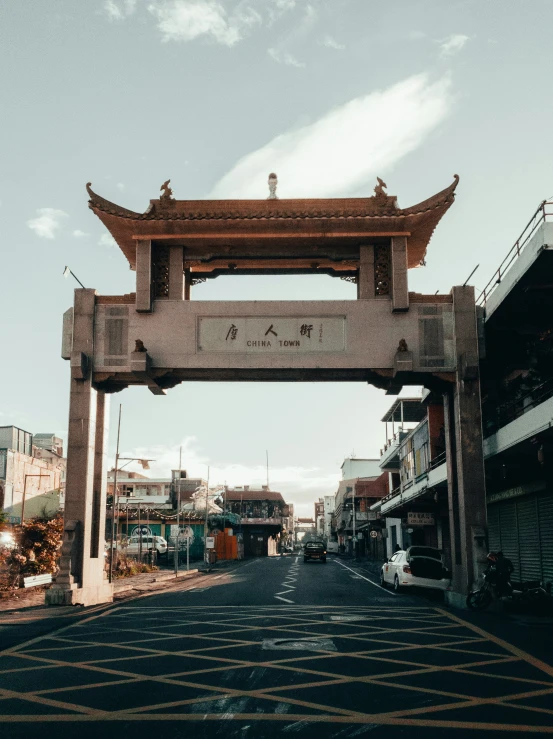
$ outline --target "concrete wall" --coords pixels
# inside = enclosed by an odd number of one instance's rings
[[[56,466],[44,460],[35,458],[9,449],[7,453],[5,482],[4,487],[4,499],[0,503],[8,514],[12,516],[20,516],[23,496],[25,492],[25,518],[41,514],[43,506],[47,504],[50,510],[54,504],[52,496],[43,498],[35,504],[30,502],[35,498],[57,491],[57,500],[59,505],[59,491],[62,484],[63,465]]]

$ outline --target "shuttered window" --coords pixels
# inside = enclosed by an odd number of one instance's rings
[[[111,307],[106,309],[105,320],[104,349],[104,366],[125,366],[128,362],[128,307]]]

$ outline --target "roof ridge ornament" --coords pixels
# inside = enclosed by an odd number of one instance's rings
[[[384,192],[384,188],[388,187],[386,183],[379,177],[377,175],[376,179],[378,184],[375,186],[374,191],[376,197],[388,197],[388,194]]]
[[[160,188],[160,191],[162,191],[162,195],[160,197],[160,203],[164,204],[174,200],[172,196],[173,190],[168,186],[171,180],[169,179],[164,182]]]
[[[276,196],[276,191],[278,183],[278,179],[276,173],[270,173],[268,177],[269,193],[268,200],[279,199],[277,195]]]

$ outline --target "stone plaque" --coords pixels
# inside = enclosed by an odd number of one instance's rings
[[[198,317],[198,352],[264,353],[288,353],[295,354],[325,352],[341,352],[345,350],[345,316],[322,317],[305,316],[301,317],[251,317]]]

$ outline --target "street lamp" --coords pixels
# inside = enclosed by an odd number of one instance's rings
[[[83,289],[87,289],[85,287],[82,283],[72,271],[68,266],[65,266],[63,273],[63,277],[67,279],[70,275],[74,277],[74,278]]]

